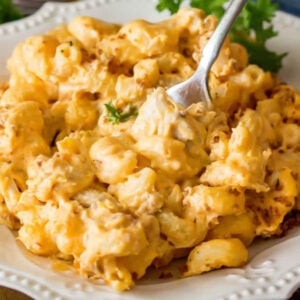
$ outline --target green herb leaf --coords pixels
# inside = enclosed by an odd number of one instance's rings
[[[2,23],[11,21],[19,19],[23,17],[23,16],[16,6],[14,6],[11,0],[0,0],[0,24]]]
[[[267,70],[274,73],[278,72],[278,70],[280,70],[282,66],[282,59],[288,54],[286,53],[278,54],[274,52],[267,49],[264,45],[264,44],[257,43],[250,40],[244,39],[239,40],[237,39],[236,41],[244,45],[247,49],[249,56],[249,63],[259,65],[262,69]]]
[[[248,2],[232,27],[230,35],[233,42],[238,42],[245,46],[249,54],[249,62],[258,65],[267,71],[275,72],[279,71],[282,65],[282,60],[286,55],[286,53],[278,54],[269,50],[266,46],[267,41],[278,34],[274,29],[272,24],[272,20],[278,7],[278,4],[272,2],[272,0],[261,0],[253,1],[248,1]],[[190,6],[202,9],[208,14],[213,14],[220,18],[221,18],[225,11],[223,7],[227,0],[190,0]],[[157,6],[160,10],[168,9],[173,14],[179,9],[182,1],[168,0],[160,0]]]
[[[183,1],[184,0],[160,0],[156,7],[158,11],[162,11],[166,9],[168,10],[173,14],[177,12],[180,6]]]
[[[224,0],[214,0],[210,1],[204,0],[190,0],[190,4],[192,8],[193,7],[201,9],[205,11],[207,15],[208,14],[213,14],[217,16],[219,19],[224,14],[225,10],[223,7],[224,2],[227,2]]]
[[[136,106],[130,105],[127,106],[124,111],[121,111],[115,107],[112,103],[107,103],[105,104],[104,104],[107,111],[107,119],[113,124],[118,124],[121,122],[125,122],[129,120],[131,118],[138,115],[138,109]]]

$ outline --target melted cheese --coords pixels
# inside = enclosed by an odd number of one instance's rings
[[[209,84],[215,111],[205,111],[199,102],[184,110],[170,99],[164,90],[169,87],[190,77],[201,58],[201,51],[217,25],[217,19],[196,9],[183,9],[167,20],[154,24],[139,19],[121,26],[86,17],[78,17],[66,25],[62,25],[43,35],[31,37],[18,45],[7,63],[11,74],[9,85],[0,85],[0,222],[18,230],[19,238],[32,253],[59,258],[68,262],[82,275],[103,280],[117,290],[128,290],[137,279],[143,276],[149,266],[166,264],[178,256],[188,256],[186,276],[197,274],[224,266],[237,267],[247,262],[247,247],[256,236],[270,236],[280,233],[284,217],[293,209],[299,209],[300,173],[299,143],[300,139],[300,96],[292,87],[280,84],[275,77],[254,65],[249,65],[247,52],[243,47],[226,39],[220,55],[211,70]],[[108,102],[121,111],[136,106],[139,114],[117,124],[112,124],[105,106]]]

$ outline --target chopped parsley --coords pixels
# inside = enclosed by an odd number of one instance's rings
[[[256,1],[250,0],[243,9],[240,15],[232,27],[230,35],[233,42],[237,42],[245,46],[249,55],[249,62],[252,64],[256,64],[267,71],[278,72],[282,66],[282,60],[286,55],[287,53],[278,54],[268,49],[266,46],[267,41],[278,34],[274,29],[272,24],[272,20],[278,7],[278,4],[272,2],[272,0],[258,0]],[[213,14],[220,18],[221,18],[225,11],[223,4],[229,1],[225,0],[190,0],[190,6],[202,9],[208,14]],[[158,11],[169,10],[171,14],[175,13],[180,7],[182,0],[159,0],[159,1],[156,7]]]
[[[116,108],[112,103],[106,103],[104,105],[107,111],[107,117],[108,121],[115,125],[116,124],[117,124],[128,121],[129,119],[138,115],[138,109],[136,106],[130,105],[128,105],[122,112],[121,110]]]

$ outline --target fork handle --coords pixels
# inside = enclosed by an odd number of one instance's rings
[[[217,58],[219,54],[222,45],[232,25],[244,6],[248,0],[231,0],[230,4],[211,37],[207,44],[205,46],[202,52],[202,57],[198,68],[196,72],[206,70],[208,75],[208,73],[212,65]]]
[[[212,65],[218,56],[221,47],[233,23],[248,0],[231,0],[228,8],[219,23],[216,29],[208,42],[203,49],[202,53],[202,57],[198,66],[194,74],[187,80],[172,87],[167,90],[168,95],[176,102],[181,104],[186,107],[198,101],[203,101],[206,105],[207,109],[212,109],[212,101],[208,87],[208,75]]]

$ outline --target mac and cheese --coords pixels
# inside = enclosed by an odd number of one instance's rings
[[[30,252],[40,255],[55,257],[72,263],[75,271],[85,276],[103,280],[117,290],[126,290],[133,286],[135,281],[143,276],[149,266],[162,266],[181,256],[188,258],[184,277],[223,267],[238,267],[247,263],[248,247],[256,236],[268,237],[282,233],[281,225],[287,213],[300,208],[299,194],[300,186],[300,94],[290,86],[279,82],[271,73],[265,72],[256,65],[249,65],[247,52],[241,45],[233,43],[227,37],[221,52],[210,73],[209,84],[214,106],[213,111],[207,111],[200,102],[185,109],[172,101],[166,94],[167,88],[188,78],[192,75],[201,57],[201,51],[215,29],[218,20],[196,9],[183,9],[167,20],[154,24],[139,19],[124,25],[110,24],[87,17],[79,17],[42,35],[30,37],[17,46],[8,62],[8,68],[11,74],[8,85],[2,85],[0,93],[0,222],[18,231],[18,237]],[[139,115],[128,113],[133,106]]]

